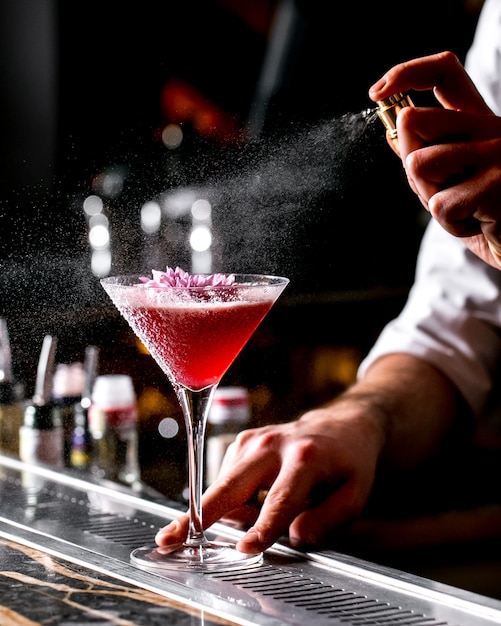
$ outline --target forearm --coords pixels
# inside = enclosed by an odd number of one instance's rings
[[[445,375],[431,365],[409,354],[391,354],[379,359],[369,368],[364,377],[333,404],[346,403],[347,409],[351,403],[360,412],[360,406],[366,405],[368,419],[375,421],[381,430],[382,444],[380,459],[384,462],[402,467],[415,465],[430,457],[449,437],[471,419],[464,401],[456,389]]]

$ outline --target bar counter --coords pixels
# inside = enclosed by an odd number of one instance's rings
[[[152,543],[158,529],[185,511],[179,504],[151,493],[139,494],[117,486],[81,479],[69,472],[59,472],[42,465],[27,464],[0,454],[0,626],[137,626],[161,624],[230,624],[242,626],[302,626],[312,620],[318,626],[368,626],[373,624],[407,626],[490,626],[501,623],[501,601],[335,550],[297,551],[280,540],[265,552],[262,563],[240,568],[230,567],[205,571],[198,569],[142,569],[131,563],[130,554],[134,548]],[[209,540],[235,541],[243,532],[216,522],[207,532]]]

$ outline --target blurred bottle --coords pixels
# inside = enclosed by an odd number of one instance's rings
[[[70,465],[72,468],[85,471],[91,469],[93,441],[89,429],[88,413],[91,404],[92,390],[95,381],[97,370],[99,352],[97,346],[87,346],[85,354],[83,387],[81,399],[73,405],[73,426],[71,434],[70,455]]]
[[[93,388],[92,399],[88,414],[89,422],[89,428],[93,442],[93,450],[92,473],[99,478],[121,483],[134,488],[140,488],[140,471],[138,455],[137,412],[136,397],[131,377],[124,375],[103,375],[96,378]]]
[[[205,482],[207,487],[217,478],[224,456],[228,447],[235,439],[237,434],[249,424],[250,418],[250,409],[248,391],[242,387],[221,387],[216,390],[208,416]]]
[[[17,455],[19,451],[19,430],[22,425],[23,421],[24,406],[19,387],[15,383],[12,370],[12,360],[9,335],[6,320],[0,317],[0,451],[12,453]]]
[[[83,390],[84,378],[84,369],[82,363],[78,362],[69,364],[57,364],[53,377],[52,394],[53,403],[60,408],[63,432],[63,457],[65,467],[71,467],[71,455],[72,437],[75,421],[75,416],[74,407],[81,399]]]
[[[48,334],[44,339],[37,369],[37,375],[33,400],[24,410],[24,423],[19,432],[19,452],[21,460],[28,463],[35,463],[39,462],[56,467],[63,467],[63,433],[61,423],[61,409],[51,401],[54,364],[57,340]]]

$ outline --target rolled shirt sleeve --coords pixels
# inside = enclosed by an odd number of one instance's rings
[[[501,2],[497,0],[485,0],[478,20],[474,38],[465,59],[465,68],[481,93],[488,105],[497,115],[501,115]]]
[[[501,350],[501,302],[500,298],[501,272],[487,265],[467,249],[460,240],[447,233],[435,221],[430,221],[422,241],[416,272],[416,279],[401,314],[387,325],[358,370],[360,378],[375,360],[384,355],[397,352],[409,353],[421,358],[441,370],[457,386],[477,417],[486,412],[490,393],[496,379],[501,380],[499,371]]]

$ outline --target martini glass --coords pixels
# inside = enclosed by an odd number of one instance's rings
[[[210,276],[190,276],[178,268],[175,272],[168,268],[171,278],[178,272],[182,273],[183,281],[176,280],[168,284],[135,276],[104,277],[100,282],[110,298],[168,378],[174,389],[183,412],[188,443],[189,505],[189,528],[186,540],[181,544],[160,547],[146,546],[135,549],[131,554],[131,562],[144,569],[196,569],[209,570],[241,567],[260,562],[263,555],[249,555],[236,550],[233,544],[208,540],[204,532],[202,521],[202,505],[205,429],[212,398],[219,382],[288,283],[288,278],[247,274],[218,274]],[[168,273],[153,272],[155,278]],[[179,286],[179,282],[186,282],[186,286]]]

